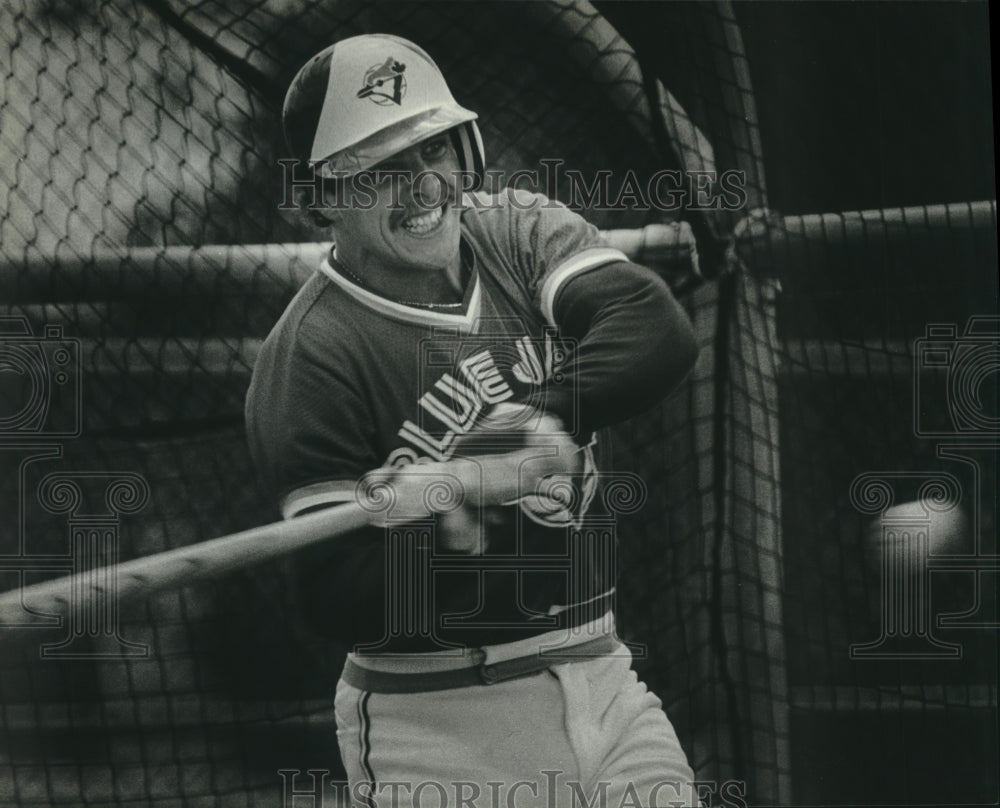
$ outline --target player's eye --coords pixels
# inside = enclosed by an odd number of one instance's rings
[[[436,160],[440,159],[446,154],[448,145],[446,138],[442,137],[436,137],[426,142],[422,149],[423,158],[430,160]]]

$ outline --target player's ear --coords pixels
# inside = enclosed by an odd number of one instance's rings
[[[333,208],[323,208],[323,209],[312,211],[314,224],[322,228],[335,228],[341,223],[343,216],[340,210]]]
[[[323,181],[321,207],[316,213],[325,220],[327,227],[331,226],[335,227],[340,224],[343,218],[343,210],[347,202],[348,184],[343,180],[327,180]]]
[[[335,211],[324,198],[316,199],[314,188],[297,187],[293,190],[296,209],[304,215],[314,227],[325,230],[334,225],[334,215]]]
[[[336,227],[336,222],[331,214],[326,213],[322,211],[314,210],[309,212],[312,223],[315,227],[324,230],[328,230]]]

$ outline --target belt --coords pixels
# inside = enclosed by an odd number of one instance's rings
[[[366,668],[348,657],[341,678],[348,684],[361,690],[375,693],[394,694],[428,692],[475,686],[490,685],[509,680],[533,675],[561,663],[582,661],[611,653],[620,643],[613,634],[606,634],[570,647],[543,651],[517,658],[490,663],[484,662],[463,667],[437,671],[406,673],[397,673]]]

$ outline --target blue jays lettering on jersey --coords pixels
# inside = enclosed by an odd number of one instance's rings
[[[563,401],[573,397],[572,345],[561,340],[552,307],[561,283],[589,269],[626,260],[623,254],[602,244],[598,230],[571,211],[538,195],[506,191],[498,196],[472,195],[462,214],[462,250],[466,269],[464,297],[460,309],[428,309],[394,302],[374,293],[337,270],[336,260],[327,260],[300,291],[266,341],[258,357],[247,405],[248,434],[254,460],[281,499],[282,513],[288,518],[310,509],[353,499],[357,480],[378,466],[447,459],[484,411],[503,401],[529,402],[545,408],[547,396],[561,389]],[[499,576],[484,586],[486,603],[477,603],[482,589],[474,572],[449,578],[449,610],[473,612],[489,619],[453,628],[447,639],[470,645],[507,641],[552,629],[559,619],[574,622],[607,611],[612,583],[603,575],[583,575],[586,586],[569,586],[581,576],[559,568]],[[567,524],[510,507],[490,530],[491,554],[551,554],[567,544]],[[586,602],[592,606],[577,616],[570,601]],[[572,422],[572,410],[563,409],[563,418]]]

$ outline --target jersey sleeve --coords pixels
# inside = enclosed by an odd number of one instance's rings
[[[509,196],[511,232],[517,262],[534,304],[550,326],[574,341],[572,370],[564,374],[570,383],[548,389],[545,408],[573,426],[574,438],[583,442],[591,432],[620,422],[650,407],[674,389],[692,367],[697,353],[690,321],[663,281],[655,273],[631,263],[625,254],[604,244],[597,228],[560,203],[539,195],[513,191]]]
[[[650,270],[629,263],[614,263],[570,278],[562,287],[554,305],[554,316],[562,335],[575,340],[572,384],[550,390],[546,403],[548,410],[566,418],[566,414],[575,413],[582,433],[615,424],[649,409],[675,389],[692,368],[697,357],[698,349],[692,325],[686,313],[665,282]]]
[[[370,410],[362,401],[346,372],[335,364],[339,353],[333,345],[325,345],[307,329],[301,329],[296,338],[282,338],[265,347],[258,359],[247,400],[247,428],[252,457],[261,475],[278,498],[283,517],[289,518],[317,508],[353,500],[355,485],[362,475],[379,465],[375,452]]]
[[[554,304],[560,290],[568,280],[601,266],[629,260],[620,250],[609,247],[603,242],[600,232],[595,226],[557,200],[551,200],[544,195],[512,190],[507,198],[510,215],[510,236],[517,260],[534,303],[550,325],[556,326]]]

